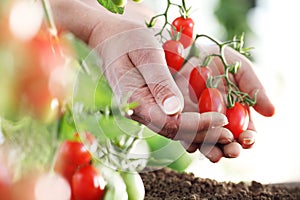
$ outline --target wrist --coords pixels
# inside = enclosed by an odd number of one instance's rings
[[[76,0],[49,0],[49,1],[53,15],[54,20],[56,25],[59,30],[66,30],[72,32],[75,36],[79,38],[85,42],[88,42],[90,35],[94,28],[100,23],[107,20],[106,14],[98,10],[92,8],[88,5],[80,1]]]

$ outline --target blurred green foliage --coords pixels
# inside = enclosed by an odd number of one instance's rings
[[[231,39],[236,35],[240,35],[245,32],[246,36],[253,33],[250,26],[248,22],[248,14],[250,10],[256,6],[256,0],[219,0],[215,8],[215,15],[219,22],[224,28],[225,32],[221,35],[221,39],[223,40],[227,40]]]

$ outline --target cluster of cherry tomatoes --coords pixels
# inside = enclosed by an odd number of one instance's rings
[[[239,135],[248,128],[249,120],[249,107],[245,104],[241,102],[235,102],[233,107],[228,107],[225,101],[224,95],[218,88],[209,86],[207,84],[208,79],[213,76],[212,71],[208,66],[195,66],[190,73],[189,80],[189,91],[190,97],[192,101],[198,104],[199,111],[200,113],[207,112],[219,112],[224,114],[227,116],[229,123],[225,127],[229,129],[233,134],[234,138],[238,139]],[[178,72],[183,66],[185,61],[184,50],[192,45],[193,41],[193,33],[194,23],[193,19],[188,17],[180,16],[175,19],[172,23],[171,33],[172,39],[167,40],[163,43],[163,47],[165,54],[166,61],[171,73],[174,74]]]
[[[56,173],[60,174],[62,176],[67,180],[71,187],[71,191],[72,195],[71,200],[100,200],[104,197],[106,183],[103,177],[97,168],[93,166],[92,161],[92,157],[89,151],[84,144],[80,141],[78,132],[75,136],[74,140],[67,140],[62,143],[58,151],[54,169]],[[87,132],[84,134],[86,138],[87,142],[91,143],[92,146],[96,141],[94,136]]]

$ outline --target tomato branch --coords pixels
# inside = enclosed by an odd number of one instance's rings
[[[220,52],[211,54],[205,57],[204,61],[202,65],[207,66],[213,59],[215,57],[219,58],[222,63],[224,67],[224,74],[215,76],[211,79],[209,79],[207,84],[212,87],[217,87],[217,84],[221,82],[220,79],[225,80],[228,91],[226,95],[227,97],[227,107],[229,108],[233,107],[235,102],[239,102],[244,103],[250,106],[255,105],[258,91],[255,93],[252,99],[247,93],[241,92],[237,86],[230,80],[229,73],[233,74],[233,75],[237,73],[242,63],[237,62],[233,64],[228,64],[226,60],[225,53],[225,47],[233,45],[233,48],[240,53],[245,54],[245,49],[250,50],[251,48],[243,48],[244,42],[244,36],[243,34],[239,40],[235,37],[231,40],[223,42],[220,42],[210,36],[203,34],[197,34],[194,43],[196,43],[199,38],[206,38],[218,46]]]

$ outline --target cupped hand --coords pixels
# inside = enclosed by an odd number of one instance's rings
[[[90,37],[90,45],[94,47],[99,53],[104,61],[102,69],[113,90],[118,103],[120,104],[125,101],[130,102],[137,102],[138,104],[133,113],[130,117],[135,120],[144,124],[154,131],[168,138],[183,141],[188,144],[195,143],[201,143],[205,140],[211,143],[218,143],[227,144],[234,140],[228,129],[221,127],[227,123],[226,117],[219,113],[212,113],[200,114],[197,112],[182,112],[184,108],[184,100],[181,92],[177,86],[167,66],[161,45],[154,39],[153,32],[130,22],[124,22],[115,27],[119,29],[115,34],[103,41],[99,41],[98,35],[102,31],[102,27],[96,27]]]
[[[76,36],[84,41],[92,48],[99,53],[103,61],[101,67],[109,83],[112,88],[118,103],[127,102],[137,102],[138,104],[133,113],[130,117],[135,120],[144,124],[154,131],[166,137],[176,140],[180,140],[186,146],[188,151],[192,151],[199,148],[211,161],[215,162],[223,156],[230,157],[234,157],[238,156],[240,147],[228,130],[222,127],[227,123],[227,119],[223,114],[217,113],[211,113],[199,114],[196,109],[194,111],[189,103],[184,90],[180,91],[178,87],[182,88],[182,84],[177,86],[167,67],[161,46],[154,38],[154,33],[140,25],[129,20],[117,17],[105,11],[78,0],[50,0],[56,24],[61,28],[73,32]],[[251,68],[245,67],[248,72],[250,69],[250,75],[245,73],[241,69],[235,80],[240,84],[240,88],[251,93],[251,88],[242,84],[247,78],[251,82],[258,84],[257,78]],[[272,107],[266,108],[269,104],[265,102],[266,98],[261,91],[258,97],[258,103],[256,109],[266,115],[271,115],[272,111]],[[253,132],[248,131],[242,134],[239,141],[245,147],[250,147],[254,142]],[[248,62],[243,61],[247,67]],[[253,129],[251,124],[248,129]],[[232,53],[232,56],[240,57]],[[263,88],[259,84],[257,88]],[[184,71],[189,70],[186,66]],[[73,18],[75,14],[78,18]]]
[[[245,57],[229,47],[225,49],[225,56],[228,63],[232,64],[238,61],[242,64],[237,74],[230,77],[231,81],[237,85],[241,91],[247,93],[253,98],[256,91],[258,91],[257,96],[257,102],[253,107],[255,111],[266,117],[273,115],[275,110],[274,106],[267,95],[265,89],[254,71],[252,63]],[[199,149],[204,154],[213,162],[219,161],[223,156],[232,158],[239,155],[242,148],[247,149],[252,147],[255,142],[255,138],[256,130],[250,114],[249,126],[246,131],[242,132],[236,141],[226,144],[193,143],[186,147],[189,152],[193,152]],[[194,67],[199,65],[206,55],[209,55],[218,52],[218,47],[210,45],[199,47],[202,53],[205,52],[200,59],[193,58],[189,60],[176,77],[176,82],[183,94],[185,102],[185,107],[184,111],[191,112],[198,112],[198,105],[191,100],[188,87],[189,74]],[[216,57],[209,66],[212,70],[214,76],[224,72],[224,68],[222,62]],[[223,88],[222,90],[226,91],[224,84],[221,84]]]

